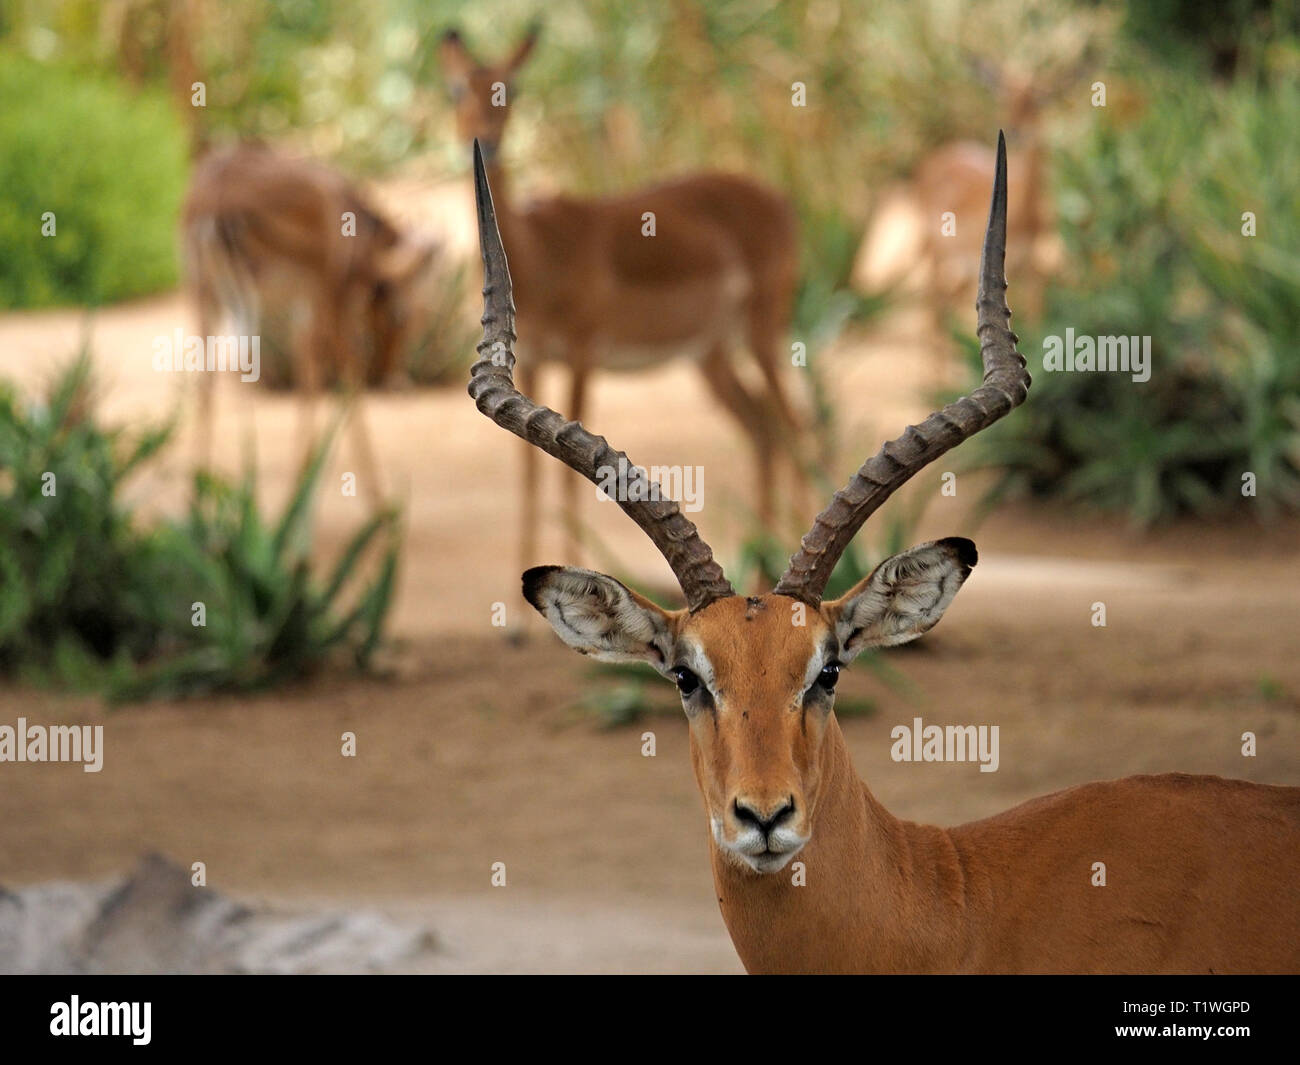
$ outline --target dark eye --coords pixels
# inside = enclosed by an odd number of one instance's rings
[[[820,673],[816,681],[814,686],[829,692],[834,690],[839,678],[841,668],[840,664],[836,663],[825,666]]]
[[[670,674],[674,679],[683,698],[689,697],[700,688],[700,681],[697,675],[689,669],[684,667],[675,667]]]

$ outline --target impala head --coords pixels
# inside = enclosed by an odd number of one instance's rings
[[[388,381],[396,376],[406,348],[423,319],[423,309],[427,304],[427,287],[434,282],[443,247],[434,237],[418,233],[402,233],[391,246],[376,253],[373,263],[370,297],[368,304],[368,333],[374,344],[374,375],[377,380]]]
[[[1070,54],[1057,56],[1054,62],[1025,66],[1010,62],[991,61],[985,55],[967,54],[963,58],[975,77],[993,96],[1014,143],[1032,135],[1044,114],[1059,105],[1079,85],[1080,79],[1087,78],[1101,60],[1092,41],[1084,35]]]
[[[698,532],[673,502],[640,484],[646,476],[603,439],[521,394],[513,384],[514,311],[509,274],[480,151],[475,150],[475,176],[485,277],[484,336],[468,387],[480,410],[502,426],[600,484],[602,469],[632,469],[622,507],[659,548],[676,576],[687,601],[684,610],[666,611],[608,576],[577,568],[539,567],[524,573],[524,595],[570,647],[603,661],[644,661],[676,683],[689,724],[693,762],[719,852],[734,863],[762,874],[778,871],[813,837],[826,764],[824,756],[839,671],[865,648],[899,645],[919,637],[937,623],[977,560],[974,544],[958,537],[924,544],[887,559],[840,599],[823,603],[822,595],[837,560],[870,514],[915,473],[1025,400],[1030,380],[1010,329],[1003,274],[1006,216],[1005,146],[1001,138],[982,267],[977,320],[985,373],[983,386],[890,441],[858,471],[818,517],[771,595],[738,598]]]
[[[439,47],[442,70],[454,108],[459,136],[467,142],[477,139],[485,159],[490,165],[499,150],[513,97],[513,80],[532,52],[541,30],[534,24],[506,60],[496,64],[481,64],[470,54],[458,32],[453,29],[444,34]]]
[[[819,795],[822,749],[840,672],[865,648],[897,645],[919,637],[937,622],[977,560],[970,540],[952,539],[920,546],[887,561],[839,600],[817,604],[779,593],[745,599],[734,595],[717,598],[695,611],[666,611],[607,576],[575,568],[539,567],[524,573],[524,595],[571,648],[605,662],[646,662],[677,685],[689,726],[694,767],[707,807],[715,843],[725,854],[761,873],[781,869],[811,837]]]

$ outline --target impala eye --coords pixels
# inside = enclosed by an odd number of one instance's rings
[[[697,675],[689,669],[684,667],[676,667],[669,672],[674,679],[683,698],[688,697],[697,691],[700,686],[700,681]]]
[[[842,666],[836,662],[823,668],[818,677],[814,686],[829,692],[834,690],[838,681]]]

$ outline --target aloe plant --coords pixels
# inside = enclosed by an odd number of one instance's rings
[[[400,540],[399,515],[390,509],[372,516],[358,529],[332,566],[321,573],[312,562],[311,514],[333,430],[313,454],[282,513],[269,524],[256,507],[256,481],[251,469],[234,485],[211,475],[198,475],[188,515],[146,527],[121,500],[126,481],[162,451],[172,434],[168,424],[131,434],[97,427],[92,412],[89,358],[84,352],[56,381],[47,400],[24,406],[12,388],[0,385],[0,593],[0,671],[73,689],[101,691],[112,701],[261,688],[301,677],[342,656],[365,669],[380,643],[395,584]]]

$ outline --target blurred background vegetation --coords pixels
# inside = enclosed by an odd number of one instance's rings
[[[0,674],[18,674],[29,682],[102,693],[111,701],[256,689],[304,677],[340,656],[366,668],[379,644],[396,577],[399,536],[397,515],[383,510],[361,525],[330,568],[312,565],[311,513],[329,440],[315,453],[279,518],[267,522],[258,512],[256,480],[250,471],[237,485],[200,474],[185,518],[146,525],[123,500],[125,485],[157,460],[170,442],[173,426],[162,424],[129,430],[100,423],[90,359],[86,350],[51,375],[45,395],[23,402],[9,385],[0,384]]]
[[[1066,251],[1066,273],[1049,291],[1044,319],[1019,326],[1032,371],[1045,335],[1150,335],[1151,380],[1137,385],[1124,373],[1036,373],[1032,404],[976,441],[975,456],[1001,472],[996,491],[1020,491],[1128,513],[1140,525],[1178,515],[1300,508],[1300,203],[1288,177],[1300,167],[1297,138],[1278,134],[1300,123],[1300,84],[1294,48],[1276,75],[1254,70],[1207,93],[1194,70],[1149,71],[1143,84],[1150,97],[1140,112],[1125,120],[1106,112],[1057,155],[1056,199]],[[1258,497],[1243,497],[1243,473],[1254,473]],[[1253,216],[1256,236],[1243,236],[1247,213]]]
[[[134,92],[109,70],[80,70],[69,64],[39,62],[10,48],[0,51],[0,263],[0,310],[72,304],[99,305],[167,289],[177,282],[175,227],[188,168],[182,123],[164,94],[156,91]],[[58,239],[48,239],[42,228],[50,220]]]
[[[233,136],[264,138],[329,161],[358,176],[464,177],[468,153],[456,139],[435,53],[438,37],[454,25],[480,59],[498,59],[539,19],[542,41],[519,79],[505,155],[519,186],[599,194],[704,166],[749,171],[788,192],[799,210],[805,247],[794,335],[807,341],[824,432],[834,433],[835,402],[818,386],[820,353],[845,330],[867,330],[895,294],[854,291],[848,282],[879,191],[911,173],[933,147],[963,137],[990,144],[1006,110],[986,77],[987,67],[1017,67],[1046,83],[1074,72],[1043,106],[1051,198],[1065,256],[1038,318],[1015,319],[1036,385],[1026,411],[978,438],[971,461],[995,469],[993,497],[1023,492],[1124,514],[1140,525],[1191,514],[1270,513],[1300,507],[1300,150],[1300,0],[1126,0],[924,0],[884,4],[830,0],[680,0],[651,5],[598,0],[553,4],[492,0],[5,0],[0,14],[0,309],[105,304],[176,284],[174,224],[193,148]],[[1124,374],[1042,374],[1043,336],[1077,334],[1151,336],[1152,379],[1137,385]],[[80,235],[51,247],[38,234],[45,210]],[[837,587],[869,568],[877,552],[847,555]],[[767,567],[761,529],[741,563]],[[184,107],[193,80],[206,83],[206,107]],[[1242,507],[1242,473],[1256,475],[1258,496]],[[885,537],[901,542],[914,515],[901,516]],[[1090,85],[1105,82],[1108,106],[1092,106]],[[792,83],[806,85],[807,107],[791,107]],[[1243,236],[1243,212],[1256,217],[1256,236]]]
[[[802,223],[805,261],[794,330],[815,355],[847,325],[869,319],[889,293],[853,293],[847,282],[877,191],[910,172],[933,146],[964,136],[987,142],[1005,116],[982,68],[1018,65],[1046,83],[1084,54],[1090,58],[1045,116],[1054,203],[1066,252],[1066,274],[1051,285],[1042,321],[1016,319],[1033,367],[1045,334],[1151,335],[1155,349],[1153,381],[1138,388],[1114,375],[1040,375],[1029,412],[981,439],[980,460],[1005,471],[997,490],[1054,495],[1128,513],[1138,522],[1231,509],[1243,469],[1256,473],[1263,509],[1300,504],[1300,348],[1295,341],[1300,302],[1299,222],[1294,186],[1299,69],[1300,6],[1294,1],[1237,0],[1212,6],[1186,0],[992,0],[867,4],[825,0],[718,0],[642,5],[603,0],[547,5],[488,0],[470,5],[448,0],[8,0],[0,25],[0,307],[97,304],[167,287],[176,281],[173,223],[185,180],[185,143],[248,135],[280,141],[360,175],[464,173],[466,151],[455,139],[435,55],[438,36],[455,25],[481,58],[498,58],[539,18],[543,41],[521,76],[505,152],[521,183],[597,194],[700,166],[742,169],[762,176],[794,197]],[[34,220],[44,211],[93,217],[51,255]],[[206,83],[206,108],[176,107],[195,79]],[[1108,106],[1091,106],[1088,85],[1107,82]],[[835,405],[820,393],[821,423],[833,431]],[[1257,215],[1258,236],[1240,236],[1242,211]],[[806,84],[808,107],[791,107],[792,83]]]

